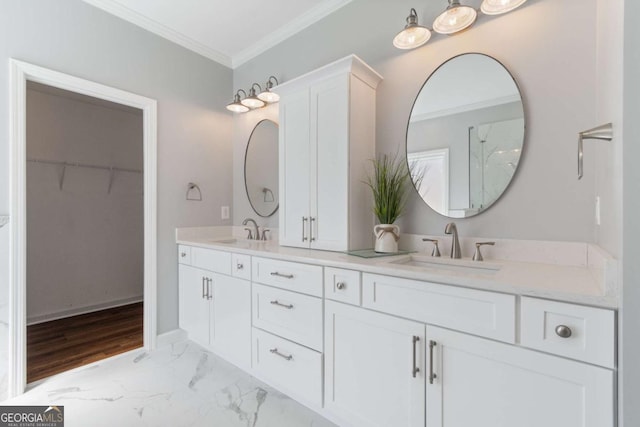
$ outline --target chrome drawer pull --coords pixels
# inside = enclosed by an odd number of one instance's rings
[[[292,355],[285,355],[279,352],[277,348],[274,348],[269,350],[271,353],[281,357],[288,361],[291,361],[293,357]]]
[[[344,282],[339,282],[336,284],[336,288],[339,290],[341,290],[345,289],[346,285],[346,283]]]
[[[294,277],[294,275],[292,274],[283,274],[276,271],[277,272],[271,272],[270,275],[273,276],[281,277],[289,279],[293,279]]]
[[[270,301],[270,304],[275,305],[288,309],[293,309],[294,306],[291,304],[285,304],[281,303],[277,300],[272,300],[274,301]]]
[[[316,241],[316,239],[313,235],[313,224],[316,220],[316,218],[312,217],[310,217],[310,227],[309,225],[310,233],[310,241],[312,242]]]
[[[182,258],[186,257],[186,253],[184,252],[182,252],[181,255]]]
[[[413,363],[412,374],[413,378],[416,378],[417,373],[420,371],[416,363],[416,345],[419,340],[419,336],[413,336],[412,342],[413,346]]]
[[[437,376],[434,372],[433,364],[434,348],[437,344],[435,341],[431,340],[429,342],[429,374],[428,378],[429,384],[433,384],[435,378],[436,380]]]
[[[205,286],[205,278],[203,275],[202,280],[202,299],[205,299],[206,295]]]
[[[305,242],[307,241],[306,232],[306,223],[308,219],[306,219],[308,218],[303,216],[302,219],[302,241]]]
[[[242,270],[244,267],[242,263],[237,263],[236,268],[237,266],[237,270]]]
[[[555,332],[559,337],[564,338],[568,338],[572,336],[572,332],[571,328],[565,325],[560,325],[555,328]]]

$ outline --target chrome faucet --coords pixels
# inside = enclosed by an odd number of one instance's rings
[[[259,228],[255,220],[251,218],[247,218],[243,221],[242,225],[247,226],[250,222],[253,223],[254,229],[254,233],[252,233],[252,230],[248,228],[244,229],[249,231],[248,238],[250,240],[259,240],[260,238]]]
[[[452,238],[451,253],[450,257],[453,259],[461,259],[461,250],[459,242],[457,227],[455,223],[451,222],[446,225],[445,230],[445,234],[452,234]]]

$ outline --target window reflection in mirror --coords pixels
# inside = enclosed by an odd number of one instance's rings
[[[414,103],[407,130],[407,160],[412,171],[413,180],[420,197],[435,211],[447,217],[458,218],[468,217],[481,213],[497,201],[509,185],[519,164],[523,146],[525,125],[522,99],[518,87],[513,78],[503,65],[491,57],[481,54],[465,54],[453,58],[443,64],[427,79]]]
[[[279,205],[278,184],[278,126],[275,122],[268,120],[262,120],[254,128],[248,142],[245,157],[245,185],[247,196],[252,207],[256,214],[262,217],[269,217],[277,211]]]

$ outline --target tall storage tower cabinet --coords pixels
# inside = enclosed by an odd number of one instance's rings
[[[375,152],[376,89],[382,77],[354,54],[342,59],[278,86],[277,91],[280,95],[279,163],[280,167],[279,185],[280,195],[279,237],[281,245],[326,250],[342,251],[373,247],[373,220],[371,191],[364,183]]]

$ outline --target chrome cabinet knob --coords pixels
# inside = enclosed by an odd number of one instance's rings
[[[555,328],[555,332],[559,337],[564,338],[568,338],[572,336],[572,329],[565,325],[560,325]]]
[[[346,288],[346,283],[342,282],[338,282],[336,285],[336,287],[338,290],[342,290]]]
[[[237,270],[242,270],[244,267],[242,263],[237,263]]]
[[[186,257],[186,253],[185,252],[181,252],[181,256],[182,258]]]

